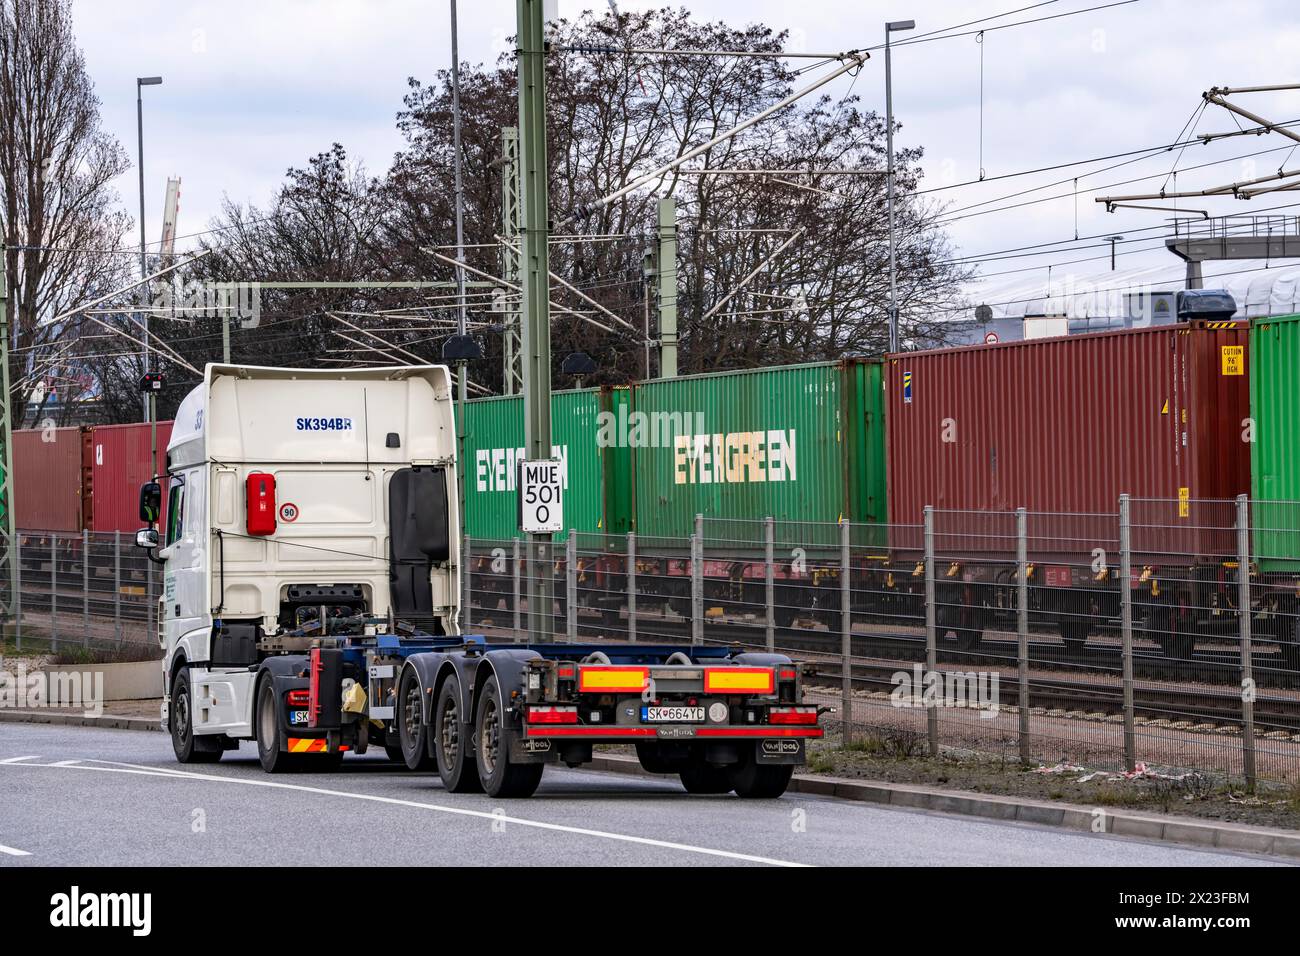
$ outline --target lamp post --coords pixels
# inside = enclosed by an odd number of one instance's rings
[[[143,124],[142,87],[162,84],[162,78],[158,76],[137,78],[138,163],[139,175],[140,241],[140,262],[142,278],[147,276],[144,178],[143,153]],[[142,412],[146,421],[151,422],[151,448],[154,476],[158,472],[157,463],[156,404],[154,390],[149,390],[142,395]],[[148,331],[149,312],[147,308],[142,311],[140,318],[142,330],[143,372],[146,376],[150,370]],[[142,294],[148,296],[148,289],[142,286]]]
[[[889,309],[889,352],[897,352],[899,347],[898,336],[898,312],[896,294],[895,215],[894,210],[895,177],[893,139],[892,92],[890,41],[893,32],[900,32],[915,29],[915,22],[911,20],[885,22],[885,58],[887,126],[887,187],[890,300]]]

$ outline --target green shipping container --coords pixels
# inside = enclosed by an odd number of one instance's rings
[[[843,517],[855,522],[878,523],[886,520],[883,399],[879,360],[844,361],[708,374],[653,381],[636,387],[630,411],[636,413],[625,437],[632,446],[638,535],[645,537],[684,538],[694,532],[694,515],[735,520],[734,537],[750,541],[761,534],[761,520],[768,515],[787,528],[796,522],[836,523]],[[709,533],[725,534],[726,525],[717,524]],[[643,428],[640,442],[631,427]]]
[[[1251,445],[1254,548],[1262,571],[1300,571],[1300,314],[1254,320],[1250,333],[1251,409],[1254,433]]]
[[[614,410],[628,401],[627,390],[588,390],[555,391],[552,396],[552,442],[554,455],[562,461],[566,478],[564,506],[565,531],[625,533],[630,527],[631,507],[626,457],[597,443],[601,412]],[[517,524],[516,463],[523,454],[523,402],[520,396],[475,399],[466,403],[464,445],[461,458],[466,518],[464,531],[472,537],[497,540],[520,536]]]

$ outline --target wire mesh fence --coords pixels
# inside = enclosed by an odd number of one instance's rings
[[[17,585],[15,594],[6,594],[5,636],[16,652],[53,653],[76,646],[94,648],[118,645],[157,646],[157,614],[163,579],[162,570],[123,533],[75,533],[20,531],[15,536],[13,556]]]
[[[920,523],[899,525],[698,518],[687,538],[577,532],[558,538],[530,561],[525,541],[465,537],[462,558],[462,630],[502,641],[528,641],[530,594],[541,597],[533,637],[576,643],[720,644],[783,653],[817,666],[808,689],[846,741],[865,734],[902,735],[933,754],[952,747],[1032,762],[1067,762],[1129,772],[1143,764],[1206,771],[1245,781],[1300,774],[1300,503],[1126,499],[1112,513],[968,512],[929,508]],[[20,587],[7,603],[7,640],[20,651],[156,643],[162,570],[122,534],[58,534],[27,531],[15,541]]]
[[[810,690],[846,736],[881,733],[914,738],[922,751],[958,748],[1032,762],[1066,762],[1121,772],[1150,767],[1206,771],[1251,784],[1260,776],[1283,778],[1300,773],[1300,661],[1296,656],[1300,582],[1300,506],[1123,498],[1114,513],[967,512],[930,509],[916,526],[698,518],[688,539],[576,532],[556,540],[550,564],[531,573],[549,576],[554,598],[546,638],[573,642],[626,641],[726,645],[785,653],[818,665]],[[469,539],[466,628],[496,639],[526,640],[529,569],[519,541]]]

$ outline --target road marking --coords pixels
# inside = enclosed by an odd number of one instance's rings
[[[344,798],[433,811],[450,815],[476,818],[531,828],[674,850],[747,862],[786,867],[803,867],[809,864],[651,838],[522,818],[498,813],[370,794],[356,793],[269,780],[243,778],[199,773],[87,758],[92,763],[109,764],[102,767],[68,761],[46,764],[17,764],[21,767],[65,769],[87,771],[125,773],[262,787]]]
[[[6,846],[0,844],[0,853],[17,857],[23,857],[32,855],[29,852]]]
[[[8,758],[0,760],[0,764],[16,764],[23,761],[38,759],[39,755],[27,755]]]

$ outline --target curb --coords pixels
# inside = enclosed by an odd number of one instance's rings
[[[1300,833],[1243,825],[1200,822],[1189,818],[1118,811],[1103,808],[910,785],[847,780],[817,775],[794,775],[788,791],[914,809],[1057,827],[1087,833],[1098,832],[1170,843],[1284,857],[1300,861]],[[665,779],[663,775],[646,773],[635,758],[597,755],[587,769]],[[1093,831],[1096,820],[1104,820],[1104,831]]]
[[[92,716],[46,711],[0,709],[0,722],[44,724],[161,732],[160,719],[156,718],[116,716],[112,715]]]
[[[1242,825],[1201,822],[1189,818],[1134,813],[1070,804],[1028,800],[1006,796],[891,783],[855,781],[816,775],[794,775],[788,788],[790,792],[1004,821],[1022,822],[1091,833],[1100,810],[1106,833],[1168,843],[1284,857],[1300,861],[1300,833]],[[105,715],[98,717],[30,710],[0,710],[0,721],[161,732],[159,719]],[[666,776],[645,772],[636,758],[600,754],[582,769],[633,775],[662,780]]]

